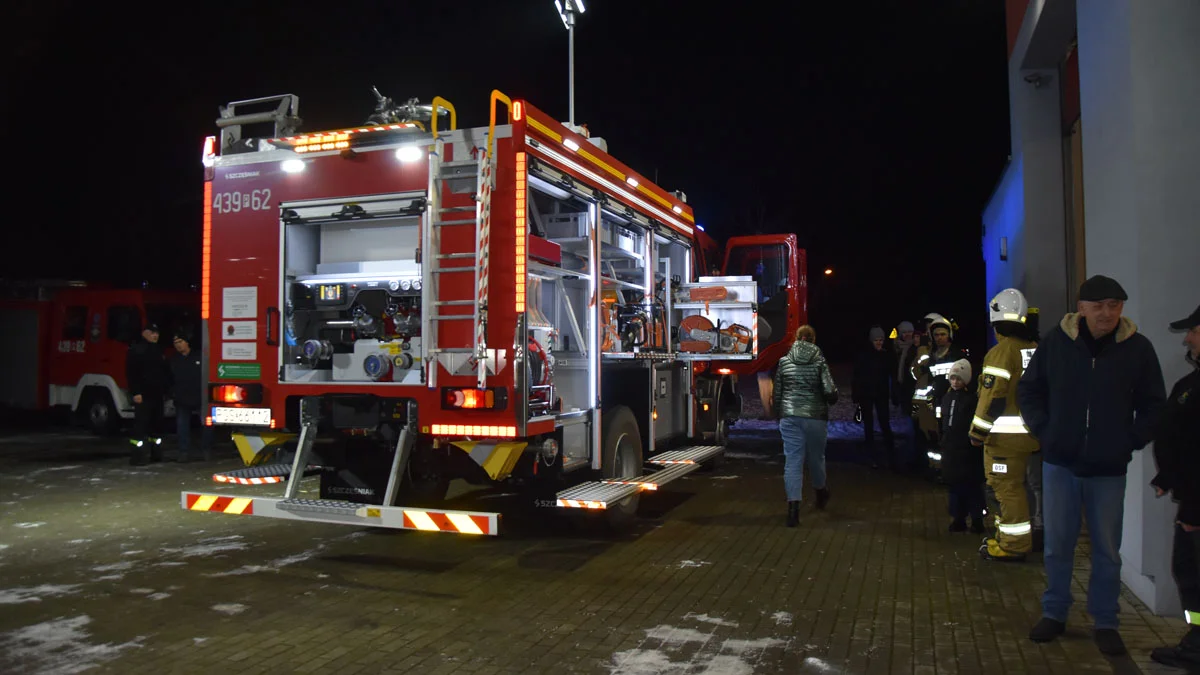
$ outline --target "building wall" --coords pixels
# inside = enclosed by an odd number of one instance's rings
[[[1067,237],[1078,231],[1064,202],[1076,192],[1063,187],[1079,177],[1065,175],[1064,150],[1082,158],[1082,199],[1085,275],[1104,274],[1118,279],[1129,294],[1125,312],[1156,347],[1168,386],[1187,372],[1180,335],[1167,331],[1167,323],[1188,314],[1200,300],[1200,188],[1200,80],[1193,71],[1200,58],[1200,5],[1192,0],[1111,0],[1075,3],[1070,0],[1030,0],[1016,36],[1011,40],[1010,91],[1013,138],[1012,159],[984,213],[984,248],[989,295],[1007,283],[1023,290],[1032,304],[1042,307],[1044,330],[1068,309],[1077,278],[1069,278]],[[1174,507],[1168,499],[1156,499],[1148,484],[1155,472],[1151,448],[1136,454],[1129,470],[1122,553],[1124,582],[1158,614],[1176,614],[1179,606],[1169,567]],[[1080,132],[1073,149],[1061,129],[1074,110],[1065,110],[1061,92],[1074,89],[1074,81],[1039,88],[1025,80],[1034,75],[1074,77],[1074,64],[1053,61],[1056,53],[1066,60],[1073,37],[1077,39]],[[1009,236],[1009,261],[996,260],[994,239]],[[1064,25],[1064,8],[1071,9],[1071,26]]]
[[[1111,0],[1103,3],[1080,3],[1078,18],[1088,274],[1104,273],[1118,279],[1129,293],[1126,312],[1156,347],[1168,387],[1189,370],[1182,358],[1181,335],[1170,333],[1166,324],[1188,314],[1200,300],[1200,224],[1200,191],[1195,188],[1200,175],[1200,83],[1193,67],[1200,62],[1200,5],[1190,0]],[[1169,568],[1174,506],[1166,499],[1156,499],[1147,484],[1156,471],[1149,447],[1131,463],[1126,503],[1123,580],[1158,613],[1176,613],[1180,610]]]

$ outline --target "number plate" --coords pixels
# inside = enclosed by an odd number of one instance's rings
[[[1007,474],[1007,464],[993,463],[992,468],[992,473],[1003,474]]]
[[[271,408],[245,408],[223,407],[211,407],[211,413],[214,425],[237,425],[260,426],[270,426],[271,420]]]

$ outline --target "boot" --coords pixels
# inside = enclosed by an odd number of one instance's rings
[[[827,487],[816,490],[816,508],[819,510],[824,510],[827,505],[830,498],[830,493]]]
[[[801,502],[797,500],[795,501],[789,501],[788,503],[787,522],[786,520],[787,527],[796,527],[799,523],[799,514]]]
[[[1200,628],[1193,626],[1189,630],[1176,646],[1161,647],[1153,649],[1150,654],[1152,660],[1170,666],[1183,669],[1200,670]]]
[[[980,547],[979,551],[982,558],[986,560],[991,560],[1005,562],[1020,562],[1025,560],[1025,554],[1009,552],[1000,547],[998,543],[993,543],[990,541]]]
[[[147,440],[147,445],[149,448],[150,462],[163,462],[162,437],[155,437]]]
[[[1065,623],[1046,617],[1042,617],[1032,629],[1029,635],[1030,640],[1041,643],[1049,642],[1062,635],[1065,630]]]

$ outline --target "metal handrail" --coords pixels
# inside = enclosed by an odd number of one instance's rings
[[[490,98],[490,113],[489,130],[487,140],[486,156],[490,158],[492,154],[496,122],[497,101],[501,101],[505,103],[507,112],[508,123],[512,122],[512,100],[507,96],[498,90],[492,90]]]
[[[439,96],[434,96],[431,103],[432,113],[432,133],[435,140],[438,138],[438,108],[446,110],[450,113],[450,131],[456,130],[457,126],[457,122],[456,111],[453,105],[447,100]]]

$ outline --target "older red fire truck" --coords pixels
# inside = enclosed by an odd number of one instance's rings
[[[116,287],[93,282],[54,280],[0,283],[0,373],[5,373],[0,388],[0,406],[21,410],[65,409],[71,411],[78,422],[100,435],[118,432],[122,423],[133,419],[133,405],[127,392],[125,364],[127,351],[147,323],[156,323],[166,337],[162,342],[164,353],[173,353],[170,337],[177,328],[191,332],[199,327],[198,294],[194,291]],[[174,416],[174,406],[167,401],[164,414]]]
[[[741,412],[735,377],[771,367],[789,346],[788,336],[805,320],[805,255],[791,235],[734,238],[727,243],[723,276],[713,276],[715,243],[701,232],[682,192],[666,192],[609,155],[604,140],[561,124],[529,103],[492,92],[488,127],[458,129],[455,108],[443,98],[397,105],[376,92],[380,106],[364,126],[299,135],[298,97],[288,95],[236,102],[221,108],[220,136],[206,139],[202,314],[207,326],[208,424],[229,426],[247,467],[214,475],[216,481],[249,485],[287,483],[281,498],[183,492],[184,509],[407,529],[497,534],[499,514],[445,509],[448,481],[513,485],[555,507],[600,511],[614,525],[630,521],[642,491],[655,489],[721,456],[730,424]],[[302,498],[300,484],[309,475],[319,479],[320,499]],[[250,124],[274,125],[270,137],[247,133]]]

